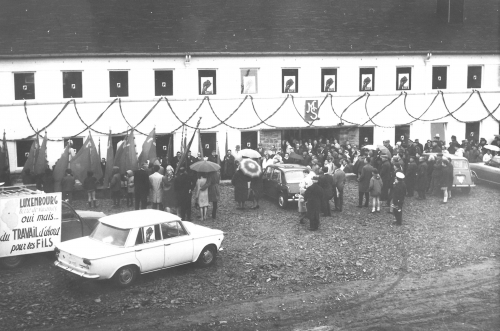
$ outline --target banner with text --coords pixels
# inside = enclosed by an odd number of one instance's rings
[[[52,193],[50,194],[44,194],[3,198],[0,199],[0,257],[4,257],[44,252],[53,250],[61,240],[61,193]]]

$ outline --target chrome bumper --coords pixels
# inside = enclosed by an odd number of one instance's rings
[[[60,268],[73,273],[79,276],[86,278],[92,279],[96,279],[100,277],[99,275],[93,274],[89,274],[84,271],[77,270],[75,267],[67,265],[67,264],[58,260],[57,259],[54,263],[54,265]]]

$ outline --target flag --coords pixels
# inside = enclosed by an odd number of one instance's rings
[[[46,169],[48,168],[47,153],[46,149],[47,145],[47,132],[45,132],[45,135],[43,139],[42,144],[38,152],[38,156],[35,163],[34,168],[34,173],[37,174],[44,174]]]
[[[113,166],[116,166],[120,168],[120,171],[125,168],[125,164],[124,157],[125,157],[124,152],[124,148],[126,144],[127,139],[126,135],[122,141],[118,142],[116,152],[115,151]]]
[[[112,143],[112,139],[111,130],[109,133],[108,140],[106,162],[105,172],[104,183],[104,188],[108,188],[110,180],[112,176],[112,171],[114,163],[114,153]]]
[[[198,152],[202,159],[203,159],[204,155],[202,143],[201,136],[201,132],[200,130],[196,130],[198,131]]]
[[[28,158],[25,163],[22,171],[23,173],[27,170],[25,169],[30,169],[31,173],[34,173],[36,160],[37,160],[38,152],[39,149],[38,134],[37,134],[31,146],[29,153]]]
[[[71,159],[70,164],[74,177],[79,180],[82,184],[87,176],[87,171],[92,171],[95,178],[102,178],[102,171],[99,156],[91,134],[89,134],[82,147],[75,156]]]
[[[147,137],[145,141],[142,146],[142,150],[138,160],[139,164],[140,166],[149,160],[151,164],[152,163],[157,159],[156,146],[156,142],[155,129],[153,129]]]
[[[0,147],[0,176],[2,176],[4,172],[8,171],[10,167],[9,159],[9,155],[7,146],[6,135],[5,131],[4,130],[2,146],[1,144]]]
[[[220,157],[220,153],[218,141],[217,139],[216,144],[216,157],[217,163],[219,166],[221,162]]]
[[[68,168],[70,152],[71,144],[72,144],[71,140],[69,140],[67,145],[64,150],[60,158],[57,160],[53,170],[54,186],[55,192],[61,192],[61,181],[65,174],[66,169]]]
[[[228,134],[226,130],[226,135],[225,148],[224,153],[227,153],[228,149]]]
[[[173,161],[170,157],[170,156],[173,152],[172,147],[173,149],[173,135],[172,135],[169,137],[169,141],[167,149],[167,165],[172,165],[172,161]]]
[[[124,152],[125,158],[124,156],[125,164],[125,169],[120,172],[123,174],[125,174],[127,170],[138,170],[138,160],[135,145],[134,129],[132,128],[130,133],[127,137],[126,147],[125,145],[124,148]],[[154,144],[153,148],[155,151],[155,156],[156,154],[156,149]]]
[[[187,151],[189,151],[199,126],[201,119],[202,118],[200,118],[197,124],[197,126],[190,140],[188,145],[184,149],[186,152],[182,154],[181,158],[179,161],[178,165],[175,170],[175,174],[177,174],[179,169],[184,166],[188,171],[186,164],[187,164]],[[185,139],[186,142],[186,136],[184,139]]]
[[[184,136],[184,132],[185,128],[183,124],[182,128],[181,141],[181,145],[180,150],[181,154],[184,154],[185,141]]]

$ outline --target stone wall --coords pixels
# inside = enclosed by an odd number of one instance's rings
[[[277,150],[279,150],[281,145],[281,136],[282,138],[281,130],[264,130],[260,132],[260,142],[265,150],[270,149],[271,149],[273,145],[274,145]]]

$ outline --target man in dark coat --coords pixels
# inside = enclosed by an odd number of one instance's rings
[[[358,180],[359,184],[358,189],[359,187],[359,202],[358,207],[363,207],[363,195],[365,198],[364,208],[369,206],[369,190],[370,180],[372,176],[372,173],[375,168],[372,167],[370,163],[370,157],[366,157],[364,161],[364,166],[361,172],[361,174]]]
[[[175,170],[177,168],[178,164],[180,161],[181,157],[181,153],[179,152],[177,152],[176,156],[173,160],[172,162],[172,166],[174,169]]]
[[[334,184],[333,177],[326,172],[328,172],[328,168],[327,167],[323,167],[322,172],[323,170],[323,174],[320,175],[318,179],[318,184],[323,188],[324,194],[322,204],[322,210],[323,216],[331,216],[331,212],[329,202],[333,197],[333,190]]]
[[[186,171],[185,167],[181,166],[179,169],[178,174],[174,181],[174,189],[176,193],[176,197],[178,202],[178,215],[182,220],[186,221],[190,221],[191,217],[191,208],[192,192],[194,187],[193,176]]]
[[[231,180],[233,176],[235,171],[235,159],[231,152],[231,150],[228,150],[226,156],[224,157],[223,166],[224,168],[222,177],[226,179],[231,178]]]
[[[248,187],[249,177],[245,176],[242,172],[242,171],[238,169],[235,173],[233,177],[231,182],[234,187],[234,192],[235,200],[238,204],[237,210],[238,209],[243,210],[245,202],[248,198]]]
[[[417,165],[415,162],[415,158],[413,155],[411,158],[410,156],[410,161],[407,167],[405,178],[406,178],[407,196],[409,197],[413,197],[414,195],[414,190],[417,171]]]
[[[147,199],[149,192],[150,185],[149,178],[149,174],[148,163],[143,163],[142,168],[134,171],[134,190],[135,206],[135,210],[143,209],[147,209]]]
[[[382,163],[379,169],[379,173],[382,179],[383,185],[381,194],[380,199],[382,201],[386,201],[386,204],[389,205],[388,197],[389,195],[389,190],[392,185],[392,178],[391,174],[392,172],[392,168],[391,164],[387,155],[383,154],[382,156],[381,154]]]
[[[340,168],[340,164],[338,163],[334,163],[335,169],[333,175],[333,179],[334,185],[333,189],[334,197],[335,211],[342,212],[343,206],[343,193],[346,180],[345,172]]]
[[[427,170],[428,166],[425,157],[420,157],[415,180],[416,184],[416,188],[418,195],[417,199],[420,200],[426,199],[425,194],[427,188],[428,180]]]
[[[218,160],[218,155],[216,155],[216,150],[213,150],[211,154],[208,158],[208,161],[215,163],[219,163],[217,162]]]
[[[401,172],[396,172],[396,182],[393,188],[393,193],[392,195],[394,208],[393,211],[396,221],[393,223],[396,225],[402,225],[402,220],[403,206],[406,193],[406,187],[404,181],[404,174]]]
[[[314,231],[318,230],[319,226],[320,218],[320,213],[322,205],[322,202],[324,198],[324,191],[318,183],[318,178],[316,175],[313,179],[313,184],[308,187],[304,193],[304,198],[306,202],[307,210],[308,217],[310,221],[310,225],[309,230]]]

